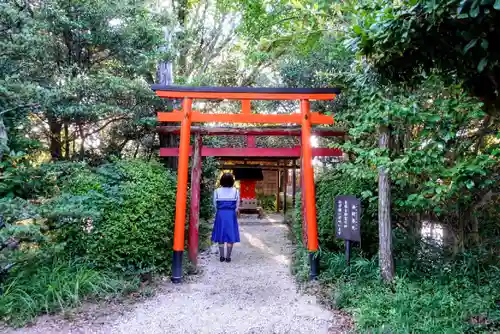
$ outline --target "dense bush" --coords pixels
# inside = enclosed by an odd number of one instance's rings
[[[335,227],[334,223],[335,207],[334,201],[336,196],[347,195],[351,195],[361,199],[362,213],[361,226],[362,240],[361,249],[370,256],[376,253],[378,248],[377,204],[373,197],[365,196],[365,194],[375,192],[376,186],[373,181],[347,178],[340,170],[332,169],[318,176],[316,189],[317,205],[318,233],[320,244],[325,248],[332,251],[343,249],[343,243],[335,239]]]
[[[362,241],[361,248],[364,253],[370,256],[377,252],[378,237],[377,222],[377,203],[373,201],[373,197],[363,196],[367,192],[372,192],[376,190],[374,184],[367,181],[345,178],[340,170],[332,169],[318,176],[316,182],[316,198],[317,212],[318,238],[322,249],[333,251],[338,251],[343,250],[343,242],[335,239],[335,224],[334,220],[335,210],[334,198],[343,195],[352,195],[362,199]],[[301,196],[299,192],[296,197],[296,202],[293,229],[298,241],[300,242],[302,233],[301,226],[302,217],[301,204]]]
[[[126,273],[136,273],[168,270],[171,253],[165,250],[170,248],[173,231],[173,219],[175,208],[175,177],[159,164],[137,160],[119,161],[101,166],[94,171],[80,172],[63,186],[63,195],[47,204],[47,209],[54,216],[53,223],[58,224],[55,235],[59,242],[65,242],[67,251],[79,256],[84,256],[97,267],[120,271]],[[71,207],[71,212],[67,211]]]
[[[349,311],[354,316],[358,332],[407,333],[492,333],[500,328],[500,309],[498,305],[500,293],[500,271],[494,267],[483,267],[478,264],[475,256],[465,255],[446,270],[436,271],[430,276],[425,273],[417,273],[415,268],[410,268],[397,261],[397,278],[392,285],[381,284],[379,277],[378,261],[376,257],[369,259],[358,257],[352,258],[350,269],[346,268],[345,259],[343,253],[324,252],[322,260],[329,264],[321,276],[321,281],[331,288],[327,297],[330,303],[337,308]]]
[[[489,249],[498,249],[499,241],[489,247],[485,246],[452,256],[448,255],[445,249],[437,247],[421,239],[417,239],[398,228],[394,227],[394,252],[398,277],[392,285],[385,285],[380,283],[377,251],[377,203],[362,194],[366,191],[375,192],[376,182],[364,182],[345,178],[341,171],[333,169],[317,178],[318,227],[320,243],[321,268],[320,280],[327,289],[326,298],[330,304],[353,314],[358,332],[403,333],[417,332],[428,333],[491,333],[500,330],[500,271],[497,266],[498,258]],[[346,267],[343,242],[335,239],[333,198],[338,195],[352,195],[362,198],[363,213],[362,222],[362,246],[354,248],[350,268]],[[300,280],[307,280],[309,271],[307,250],[300,246],[295,256],[294,273]],[[297,199],[293,224],[295,238],[300,245],[302,237],[301,223],[302,219],[300,194]]]
[[[3,250],[0,254],[1,269],[14,265],[0,283],[4,292],[0,299],[0,317],[14,323],[27,320],[38,313],[61,310],[74,305],[84,296],[118,292],[115,283],[126,278],[134,282],[140,273],[167,273],[170,268],[175,205],[176,183],[175,176],[158,163],[139,160],[120,160],[94,168],[81,164],[56,163],[42,166],[30,176],[28,169],[11,174],[14,185],[2,188],[10,192],[0,200],[0,208],[6,226],[0,229],[0,240]],[[207,232],[203,229],[202,240]],[[16,180],[25,181],[24,186]]]
[[[276,210],[276,195],[265,195],[261,193],[257,193],[257,199],[263,209],[262,210],[275,212]]]

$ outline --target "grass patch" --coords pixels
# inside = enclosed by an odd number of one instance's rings
[[[353,315],[358,333],[437,333],[498,333],[500,329],[500,271],[494,267],[470,269],[466,261],[445,273],[430,276],[414,275],[409,268],[399,266],[398,277],[392,285],[383,285],[379,279],[377,258],[369,260],[359,257],[352,259],[350,271],[346,266],[344,254],[322,252],[320,281],[323,286],[332,287],[327,297],[328,303],[335,308],[346,311]],[[309,269],[307,262],[307,252],[302,248],[297,251],[294,266],[294,273],[301,280],[306,280]]]
[[[9,278],[2,285],[3,293],[0,297],[0,316],[3,321],[12,326],[19,327],[31,321],[38,315],[59,312],[64,312],[74,307],[80,306],[82,302],[91,299],[101,299],[130,293],[138,289],[139,283],[137,279],[131,280],[126,280],[113,274],[100,271],[91,268],[84,262],[56,260],[51,263],[45,264],[29,270],[25,268],[13,271]]]

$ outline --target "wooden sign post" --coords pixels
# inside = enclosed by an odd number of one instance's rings
[[[345,240],[346,250],[346,260],[348,267],[350,264],[351,241],[361,242],[360,226],[361,208],[361,204],[360,200],[353,196],[339,196],[335,198],[335,209],[336,215],[335,219],[336,231],[336,237]]]

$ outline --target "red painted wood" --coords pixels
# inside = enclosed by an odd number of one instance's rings
[[[286,217],[287,209],[287,190],[288,182],[287,184],[288,178],[288,169],[284,169],[283,174],[283,190],[284,196],[283,209],[283,213]]]
[[[302,237],[303,247],[307,247],[308,240],[307,235],[307,228],[306,209],[305,188],[304,177],[303,168],[304,166],[302,153],[300,159],[301,164],[300,175],[300,180],[301,198],[302,220]]]
[[[287,148],[213,148],[203,147],[201,154],[204,157],[210,156],[221,157],[272,157],[295,158],[299,158],[301,155],[301,147]],[[342,150],[335,148],[312,148],[312,156],[342,156]],[[160,148],[160,156],[178,156],[179,152],[179,148]],[[190,148],[190,154],[192,154],[192,148]]]
[[[311,137],[311,132],[310,105],[309,101],[302,100],[300,103],[300,107],[303,118],[302,127],[302,140],[301,144],[303,161],[303,166],[302,170],[304,177],[304,185],[307,228],[307,232],[308,250],[314,252],[318,250],[318,235],[316,211],[316,202],[314,178],[314,171],[312,163],[313,159],[312,147],[310,139]]]
[[[299,128],[260,127],[246,128],[206,127],[192,126],[190,131],[194,134],[199,133],[203,135],[217,135],[262,136],[301,136],[301,129]],[[324,137],[341,136],[345,136],[345,130],[338,128],[332,128],[318,127],[312,129],[312,134]],[[180,126],[157,126],[157,131],[161,133],[165,133],[180,134]]]
[[[251,114],[251,101],[249,100],[243,100],[241,101],[242,105],[242,114]]]
[[[289,114],[207,114],[196,111],[192,111],[191,120],[194,123],[240,123],[267,124],[301,124],[301,115],[297,113]],[[163,122],[181,122],[183,118],[183,114],[179,112],[158,112],[157,115],[158,121]],[[311,124],[334,124],[334,118],[326,115],[315,112],[311,112],[310,115]]]
[[[195,135],[195,146],[192,166],[191,179],[191,191],[190,214],[188,237],[188,259],[195,265],[197,265],[199,230],[199,220],[200,198],[201,179],[202,169],[202,161],[201,157],[202,143],[202,138],[200,134]]]
[[[178,155],[179,157],[177,179],[177,187],[175,213],[174,233],[173,250],[176,251],[184,251],[185,243],[185,232],[186,210],[187,188],[188,184],[190,140],[191,114],[192,104],[192,100],[186,97],[183,101],[183,113],[181,115],[183,119],[181,127],[180,144]]]
[[[251,135],[246,137],[247,141],[247,147],[251,148],[255,148],[256,146],[256,140],[255,136]]]

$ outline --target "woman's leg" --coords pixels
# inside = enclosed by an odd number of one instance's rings
[[[222,262],[224,259],[224,243],[219,243],[218,246],[219,244],[219,248],[220,258]]]
[[[227,254],[226,259],[229,259],[230,261],[232,249],[233,247],[233,243],[227,243]]]

